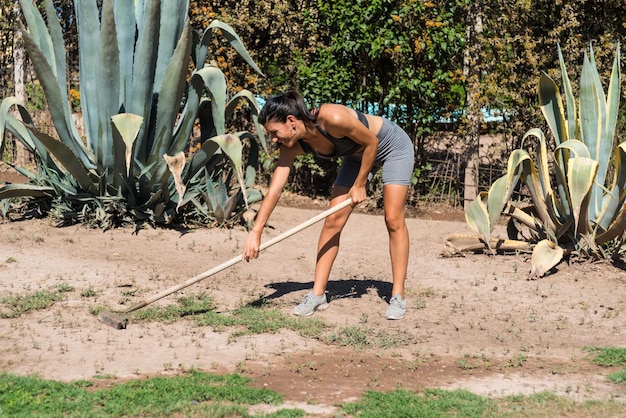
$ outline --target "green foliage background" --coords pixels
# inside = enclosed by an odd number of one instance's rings
[[[462,154],[470,147],[467,121],[463,115],[468,95],[472,96],[482,108],[505,111],[503,124],[481,126],[481,130],[503,134],[503,152],[518,148],[522,137],[530,126],[545,129],[537,101],[536,87],[541,70],[558,79],[557,45],[561,45],[568,69],[580,69],[583,53],[593,41],[601,77],[606,81],[610,72],[611,54],[618,40],[626,35],[626,3],[616,0],[596,1],[537,0],[487,1],[447,0],[438,2],[417,0],[338,1],[332,2],[306,0],[265,2],[200,0],[192,3],[200,12],[192,18],[201,21],[215,12],[237,30],[268,78],[258,81],[257,91],[267,95],[283,91],[290,86],[298,87],[313,105],[322,102],[340,102],[381,114],[399,122],[414,139],[417,152],[416,168],[426,167],[430,157],[423,148],[426,138],[443,125],[435,123],[441,118],[451,118],[454,123],[444,126],[456,135],[456,145]],[[479,14],[483,29],[470,45],[469,30],[475,20],[475,13]],[[480,75],[477,86],[469,85],[468,68]],[[623,107],[620,111],[621,126],[626,119]],[[310,171],[333,169],[315,165]]]
[[[263,79],[250,73],[226,45],[220,52],[230,88],[235,90],[247,88],[263,96],[281,92],[291,85],[299,88],[313,104],[326,101],[337,101],[382,114],[398,121],[415,140],[419,168],[427,165],[429,157],[423,149],[424,138],[442,127],[435,122],[441,117],[453,119],[452,129],[461,153],[468,145],[468,128],[462,114],[469,94],[484,108],[506,110],[503,124],[482,127],[504,134],[504,152],[516,149],[529,126],[544,128],[536,97],[536,86],[541,70],[558,79],[557,44],[562,48],[567,67],[575,71],[582,61],[582,54],[593,41],[601,77],[606,80],[610,71],[610,56],[618,39],[626,36],[626,4],[620,0],[504,0],[490,1],[446,0],[442,1],[404,0],[349,1],[283,0],[262,1],[240,0],[199,0],[191,2],[190,15],[194,29],[203,30],[215,18],[231,24],[268,78]],[[4,19],[0,20],[0,69],[2,97],[11,91],[11,57],[12,35],[16,19]],[[472,44],[468,44],[468,30],[475,21],[476,13],[481,16],[482,30]],[[71,26],[72,17],[67,8],[68,0],[55,0],[65,23]],[[2,16],[11,16],[12,0],[0,0]],[[476,86],[468,86],[467,68],[481,75]],[[71,39],[67,39],[69,63],[75,62]],[[623,107],[620,111],[621,128],[626,114]],[[476,48],[475,56],[467,56],[471,48]],[[333,168],[321,166],[322,172]]]

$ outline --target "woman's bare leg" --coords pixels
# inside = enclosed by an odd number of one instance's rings
[[[326,289],[332,267],[338,253],[341,232],[354,208],[350,206],[326,218],[319,238],[313,290],[313,295],[318,296],[322,295]],[[333,190],[330,203],[331,208],[347,199],[348,187],[336,186]]]
[[[408,191],[408,186],[388,184],[383,187],[384,213],[386,226],[389,234],[389,248],[391,261],[393,284],[391,296],[400,295],[404,300],[405,294],[404,284],[406,278],[409,253],[409,236],[405,218],[405,204]]]

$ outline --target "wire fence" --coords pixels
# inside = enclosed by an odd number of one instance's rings
[[[447,153],[445,158],[437,157],[427,158],[426,160],[431,168],[428,172],[424,182],[425,187],[416,192],[413,198],[414,201],[428,203],[437,203],[461,208],[464,206],[465,178],[465,172],[466,164],[464,155],[452,153]],[[490,163],[488,164],[479,164],[478,169],[478,191],[488,191],[492,184],[503,174],[505,167],[501,164]],[[517,198],[524,198],[518,191]]]

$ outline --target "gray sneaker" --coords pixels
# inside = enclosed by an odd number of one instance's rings
[[[391,297],[391,299],[385,315],[386,319],[391,320],[398,320],[404,318],[406,313],[406,301],[398,295]]]
[[[323,310],[328,309],[329,305],[325,294],[318,296],[314,296],[312,291],[309,291],[302,302],[294,308],[293,315],[300,316],[304,317],[312,315],[316,310]]]

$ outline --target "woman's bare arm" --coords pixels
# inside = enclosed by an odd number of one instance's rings
[[[252,258],[258,258],[262,232],[282,193],[282,191],[287,181],[296,156],[303,153],[301,146],[297,145],[293,147],[288,147],[282,146],[280,150],[280,154],[277,162],[277,166],[273,172],[268,191],[264,197],[258,212],[256,216],[254,224],[245,242],[242,254],[242,258],[247,261]]]

